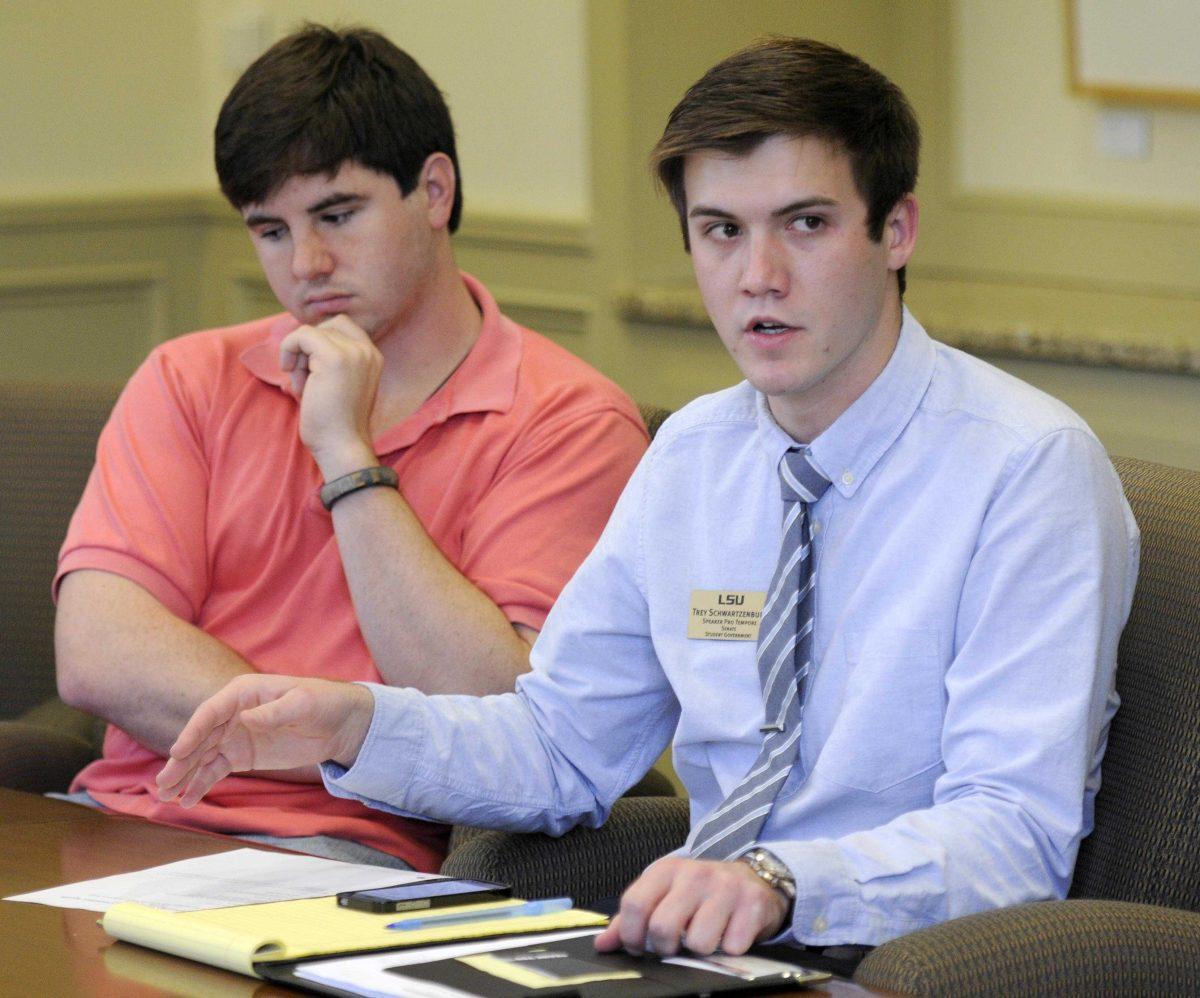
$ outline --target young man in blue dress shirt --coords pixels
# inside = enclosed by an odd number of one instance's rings
[[[762,748],[764,712],[752,625],[715,634],[688,622],[712,618],[712,597],[743,607],[768,589],[779,553],[783,502],[776,468],[797,445],[831,484],[809,508],[816,577],[811,648],[798,756],[747,854],[719,860],[692,857],[693,842],[651,866],[627,891],[598,948],[742,952],[757,941],[871,945],[960,914],[1066,894],[1080,838],[1088,833],[1108,725],[1116,706],[1114,659],[1135,583],[1139,536],[1111,463],[1088,427],[1065,406],[983,362],[932,341],[903,305],[904,269],[917,241],[917,122],[900,90],[856,57],[813,41],[770,38],[719,63],[688,92],[672,114],[653,159],[679,215],[709,316],[747,380],[688,405],[661,428],[596,548],[563,593],[533,651],[534,671],[505,697],[425,696],[412,690],[263,676],[238,679],[197,711],[160,776],[161,796],[190,803],[229,771],[321,761],[329,790],[394,812],[478,825],[559,833],[578,823],[595,826],[672,739],[675,767],[691,798],[693,836],[741,783]]]

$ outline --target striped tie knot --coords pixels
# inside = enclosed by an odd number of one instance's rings
[[[798,502],[815,503],[830,485],[829,479],[813,465],[807,448],[794,447],[785,452],[779,464],[779,472],[782,499],[787,503]]]

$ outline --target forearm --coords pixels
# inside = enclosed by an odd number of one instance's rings
[[[379,487],[360,490],[337,501],[332,513],[339,549],[359,624],[376,665],[387,684],[414,687],[428,693],[465,693],[479,695],[511,691],[517,676],[528,669],[529,646],[497,606],[442,555],[401,495],[393,489]],[[522,629],[531,641],[534,632]]]
[[[980,793],[903,815],[885,825],[837,838],[804,842],[764,840],[761,844],[781,858],[795,875],[798,889],[791,927],[785,927],[785,936],[816,946],[843,943],[878,944],[898,935],[966,914],[1031,901],[1062,897],[1069,885],[1079,835],[1049,835],[1022,805]]]
[[[411,689],[374,687],[374,717],[352,767],[325,766],[326,786],[336,795],[360,800],[375,808],[404,816],[518,831],[541,831],[559,835],[580,822],[594,827],[602,822],[609,808],[597,798],[595,788],[565,759],[552,739],[541,730],[523,699],[515,694],[484,698],[457,696],[429,698]]]
[[[55,631],[58,689],[64,701],[117,725],[154,752],[164,756],[196,707],[237,675],[254,671],[251,665],[224,644],[169,612],[148,592],[127,579],[103,571],[76,571],[66,576],[61,585]]]

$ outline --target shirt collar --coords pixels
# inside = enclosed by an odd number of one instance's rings
[[[851,497],[910,421],[926,391],[932,376],[935,354],[933,342],[908,309],[904,307],[901,330],[895,350],[887,365],[862,395],[810,444],[810,454],[813,461],[844,497]],[[757,419],[759,434],[774,463],[778,463],[784,451],[797,444],[776,422],[762,393],[757,394]]]
[[[442,386],[409,417],[380,434],[374,442],[377,453],[384,454],[409,446],[431,427],[459,414],[493,411],[507,412],[514,403],[523,348],[520,327],[501,314],[493,297],[479,281],[464,272],[461,278],[481,312],[482,324],[479,337],[467,355]],[[240,357],[242,363],[253,375],[268,384],[285,390],[290,378],[279,366],[279,348],[283,338],[300,325],[294,317],[285,313],[269,323],[267,337],[245,350]]]

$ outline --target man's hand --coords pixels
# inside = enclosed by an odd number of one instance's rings
[[[650,949],[661,956],[673,955],[683,948],[699,954],[709,954],[720,948],[723,952],[735,955],[745,953],[754,943],[778,934],[787,911],[787,902],[782,894],[769,886],[743,863],[671,857],[656,861],[623,893],[618,914],[595,941],[597,950],[604,952],[622,948],[636,956]]]
[[[302,326],[285,336],[280,347],[281,368],[290,374],[292,391],[300,401],[300,438],[312,453],[327,481],[377,462],[371,444],[370,420],[383,365],[382,356],[366,332],[345,315],[337,315],[316,326]]]
[[[235,771],[288,769],[333,760],[350,767],[367,735],[375,705],[370,691],[356,684],[278,675],[256,674],[238,677],[199,706],[172,747],[167,763],[157,777],[159,799],[166,802],[178,797],[182,807],[194,806],[216,782]]]

